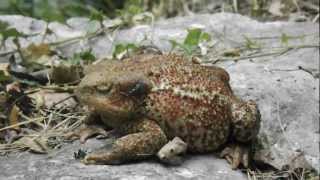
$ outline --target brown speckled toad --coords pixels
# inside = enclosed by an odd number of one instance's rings
[[[122,133],[122,137],[116,140],[111,151],[88,154],[83,161],[87,164],[118,164],[133,160],[142,159],[157,153],[167,142],[175,137],[180,137],[187,145],[188,152],[200,153],[209,152],[225,147],[221,154],[231,163],[233,168],[237,168],[241,162],[244,166],[248,166],[248,152],[245,147],[258,133],[260,125],[260,114],[255,103],[251,101],[245,102],[234,96],[229,84],[229,74],[221,68],[209,66],[203,66],[189,62],[181,56],[170,54],[172,55],[141,55],[121,61],[109,61],[93,67],[94,71],[86,75],[80,84],[76,93],[81,102],[89,107],[93,115],[99,115],[106,125]],[[106,134],[100,129],[89,125],[85,131],[79,131],[78,135],[82,141],[95,133]]]

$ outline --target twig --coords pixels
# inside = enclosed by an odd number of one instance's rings
[[[77,42],[79,40],[86,39],[90,39],[95,37],[105,32],[106,29],[105,28],[101,28],[96,31],[92,33],[88,33],[82,36],[79,36],[63,40],[55,42],[48,43],[48,45],[53,46],[57,46],[68,43],[72,43],[70,44]]]
[[[314,10],[315,11],[319,12],[319,6],[318,6],[306,1],[299,1],[299,2],[302,6],[307,8],[310,9]]]
[[[31,123],[31,122],[42,121],[44,118],[43,117],[37,118],[32,119],[26,116],[21,113],[20,112],[20,116],[28,120],[26,121],[25,121],[15,124],[8,126],[5,127],[0,129],[0,131],[3,131],[4,130],[13,128],[19,126]]]
[[[59,101],[54,103],[51,107],[54,107],[59,104],[71,98],[75,97],[75,95],[71,95],[67,97],[62,99],[63,100],[59,100]]]
[[[296,39],[304,37],[313,36],[319,36],[319,34],[317,33],[312,33],[310,34],[294,35],[295,36],[287,35],[292,39]],[[281,39],[282,36],[265,36],[263,37],[249,37],[252,39]]]
[[[313,18],[312,22],[315,23],[318,21],[319,17],[319,13]]]
[[[0,57],[2,57],[13,54],[17,52],[17,50],[11,50],[13,51],[9,51],[0,53]]]
[[[293,3],[296,7],[298,12],[301,12],[301,9],[297,1],[298,0],[292,0]]]
[[[45,22],[46,24],[43,36],[42,35],[41,43],[45,43],[44,42],[47,36],[47,34],[49,31],[49,26],[48,28],[49,23],[47,22]]]
[[[316,75],[310,70],[305,68],[301,66],[298,66],[298,69],[306,72],[311,75],[315,78]]]
[[[73,93],[73,91],[78,87],[76,86],[62,86],[64,87],[56,86],[42,86],[39,88],[49,90],[53,90],[57,92],[66,92]]]
[[[212,63],[214,64],[220,61],[235,61],[244,60],[256,58],[271,56],[277,55],[281,55],[289,51],[291,49],[285,49],[285,50],[277,52],[264,53],[255,55],[245,56],[240,57],[236,58],[219,58]]]
[[[212,64],[216,64],[217,62],[224,61],[235,61],[251,59],[256,58],[271,56],[280,56],[292,50],[294,50],[306,48],[319,48],[320,46],[318,45],[300,45],[298,46],[290,46],[283,49],[279,51],[275,52],[262,53],[260,54],[246,56],[242,56],[235,58],[221,58],[221,56],[217,58],[212,63],[212,60],[211,59]]]
[[[237,0],[233,0],[233,8],[235,13],[238,13],[238,4]]]
[[[283,134],[283,136],[288,143],[289,147],[293,150],[295,149],[293,148],[294,146],[292,142],[293,141],[290,141],[286,134],[285,129],[282,123],[280,115],[280,107],[279,102],[280,101],[276,100],[277,114],[277,119],[276,117],[277,121],[278,119],[279,125]]]

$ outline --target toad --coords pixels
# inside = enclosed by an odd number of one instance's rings
[[[246,167],[248,166],[248,146],[257,135],[260,127],[260,114],[255,102],[250,100],[246,102],[235,96],[229,84],[229,75],[224,69],[214,66],[205,66],[188,61],[182,56],[172,54],[162,55],[147,54],[136,56],[119,61],[108,61],[91,67],[92,71],[83,78],[76,92],[77,97],[92,112],[86,122],[87,126],[72,134],[78,136],[82,142],[94,134],[107,134],[101,127],[93,125],[92,120],[98,116],[106,127],[110,127],[123,135],[115,141],[111,149],[103,152],[96,152],[86,155],[83,161],[86,164],[119,164],[134,160],[144,159],[154,155],[172,139],[178,136],[187,146],[187,151],[191,153],[204,153],[222,150],[221,155],[226,158],[233,168],[237,168],[241,164]],[[165,159],[167,154],[175,151],[173,149],[157,156],[161,159]]]

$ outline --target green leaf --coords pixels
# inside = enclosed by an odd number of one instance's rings
[[[281,43],[287,46],[289,42],[290,37],[286,34],[284,33],[282,33],[281,38]]]
[[[260,44],[259,44],[255,41],[251,40],[249,37],[245,36],[244,35],[245,41],[245,45],[247,49],[260,49],[261,48]]]
[[[138,48],[135,44],[131,43],[129,43],[128,45],[127,43],[126,49],[129,50],[133,50],[134,51],[138,49]]]
[[[70,63],[74,65],[77,65],[81,63],[81,61],[84,61],[86,63],[91,63],[96,60],[96,57],[92,54],[92,50],[90,48],[89,50],[83,51],[79,53],[75,53],[71,59],[70,58]]]
[[[113,52],[113,57],[115,57],[120,54],[124,52],[125,50],[126,52],[126,48],[124,44],[116,44],[115,48]]]
[[[192,55],[192,53],[196,50],[197,50],[199,43],[206,41],[210,41],[211,39],[211,37],[209,33],[204,32],[199,28],[194,28],[192,29],[188,29],[188,33],[182,44],[174,40],[169,40],[172,46],[172,50],[176,48],[177,47],[181,48],[187,55]]]
[[[209,33],[204,32],[201,34],[200,41],[210,41],[211,39],[211,37]]]
[[[0,21],[0,32],[8,28],[9,26],[10,25],[6,22],[2,21]]]
[[[63,11],[61,8],[60,10],[57,3],[49,3],[49,1],[47,0],[42,0],[37,2],[36,1],[37,8],[34,9],[34,16],[42,19],[49,22],[54,21],[62,22],[63,23],[65,19],[63,13],[69,12],[67,11]]]
[[[190,46],[197,46],[199,43],[202,31],[200,30],[202,29],[196,28],[192,29],[188,29],[188,33],[187,36],[184,41],[183,44]]]
[[[72,17],[73,16],[88,16],[88,15],[90,12],[84,5],[79,3],[80,4],[76,3],[72,3],[68,5],[63,7],[62,10],[67,15]]]
[[[82,52],[80,54],[81,59],[89,62],[92,62],[96,60],[96,57],[92,54],[92,50],[90,48],[90,50]]]
[[[93,9],[89,12],[91,12],[90,19],[91,20],[95,20],[99,22],[102,22],[105,18],[104,14],[102,12],[95,10],[97,9]]]
[[[2,36],[3,40],[4,41],[10,37],[15,37],[26,36],[25,34],[20,32],[16,29],[12,27],[11,28],[7,22],[0,21],[0,35]]]
[[[5,72],[2,70],[0,70],[0,83],[2,83],[10,80],[11,79],[9,75],[8,77]]]
[[[174,40],[170,39],[169,41],[171,45],[171,50],[175,49],[177,46],[178,42]]]
[[[136,52],[139,48],[138,46],[132,43],[127,43],[129,44],[117,44],[116,43],[115,48],[113,52],[113,56],[114,58],[118,58],[119,55],[126,53]]]
[[[25,34],[18,32],[20,31],[16,31],[18,30],[14,28],[10,28],[8,29],[2,33],[3,36],[8,37],[15,37],[22,36]]]

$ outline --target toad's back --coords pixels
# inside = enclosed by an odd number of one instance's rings
[[[227,73],[223,69],[216,67],[208,67],[202,66],[188,62],[180,56],[169,55],[165,56],[156,56],[152,55],[128,60],[127,66],[121,68],[129,68],[124,71],[139,71],[144,73],[152,83],[152,87],[151,91],[145,100],[145,113],[147,117],[157,122],[169,138],[178,136],[184,140],[188,145],[190,151],[199,152],[204,152],[214,150],[227,141],[229,135],[231,115],[230,102],[234,97],[228,83],[229,77]]]

